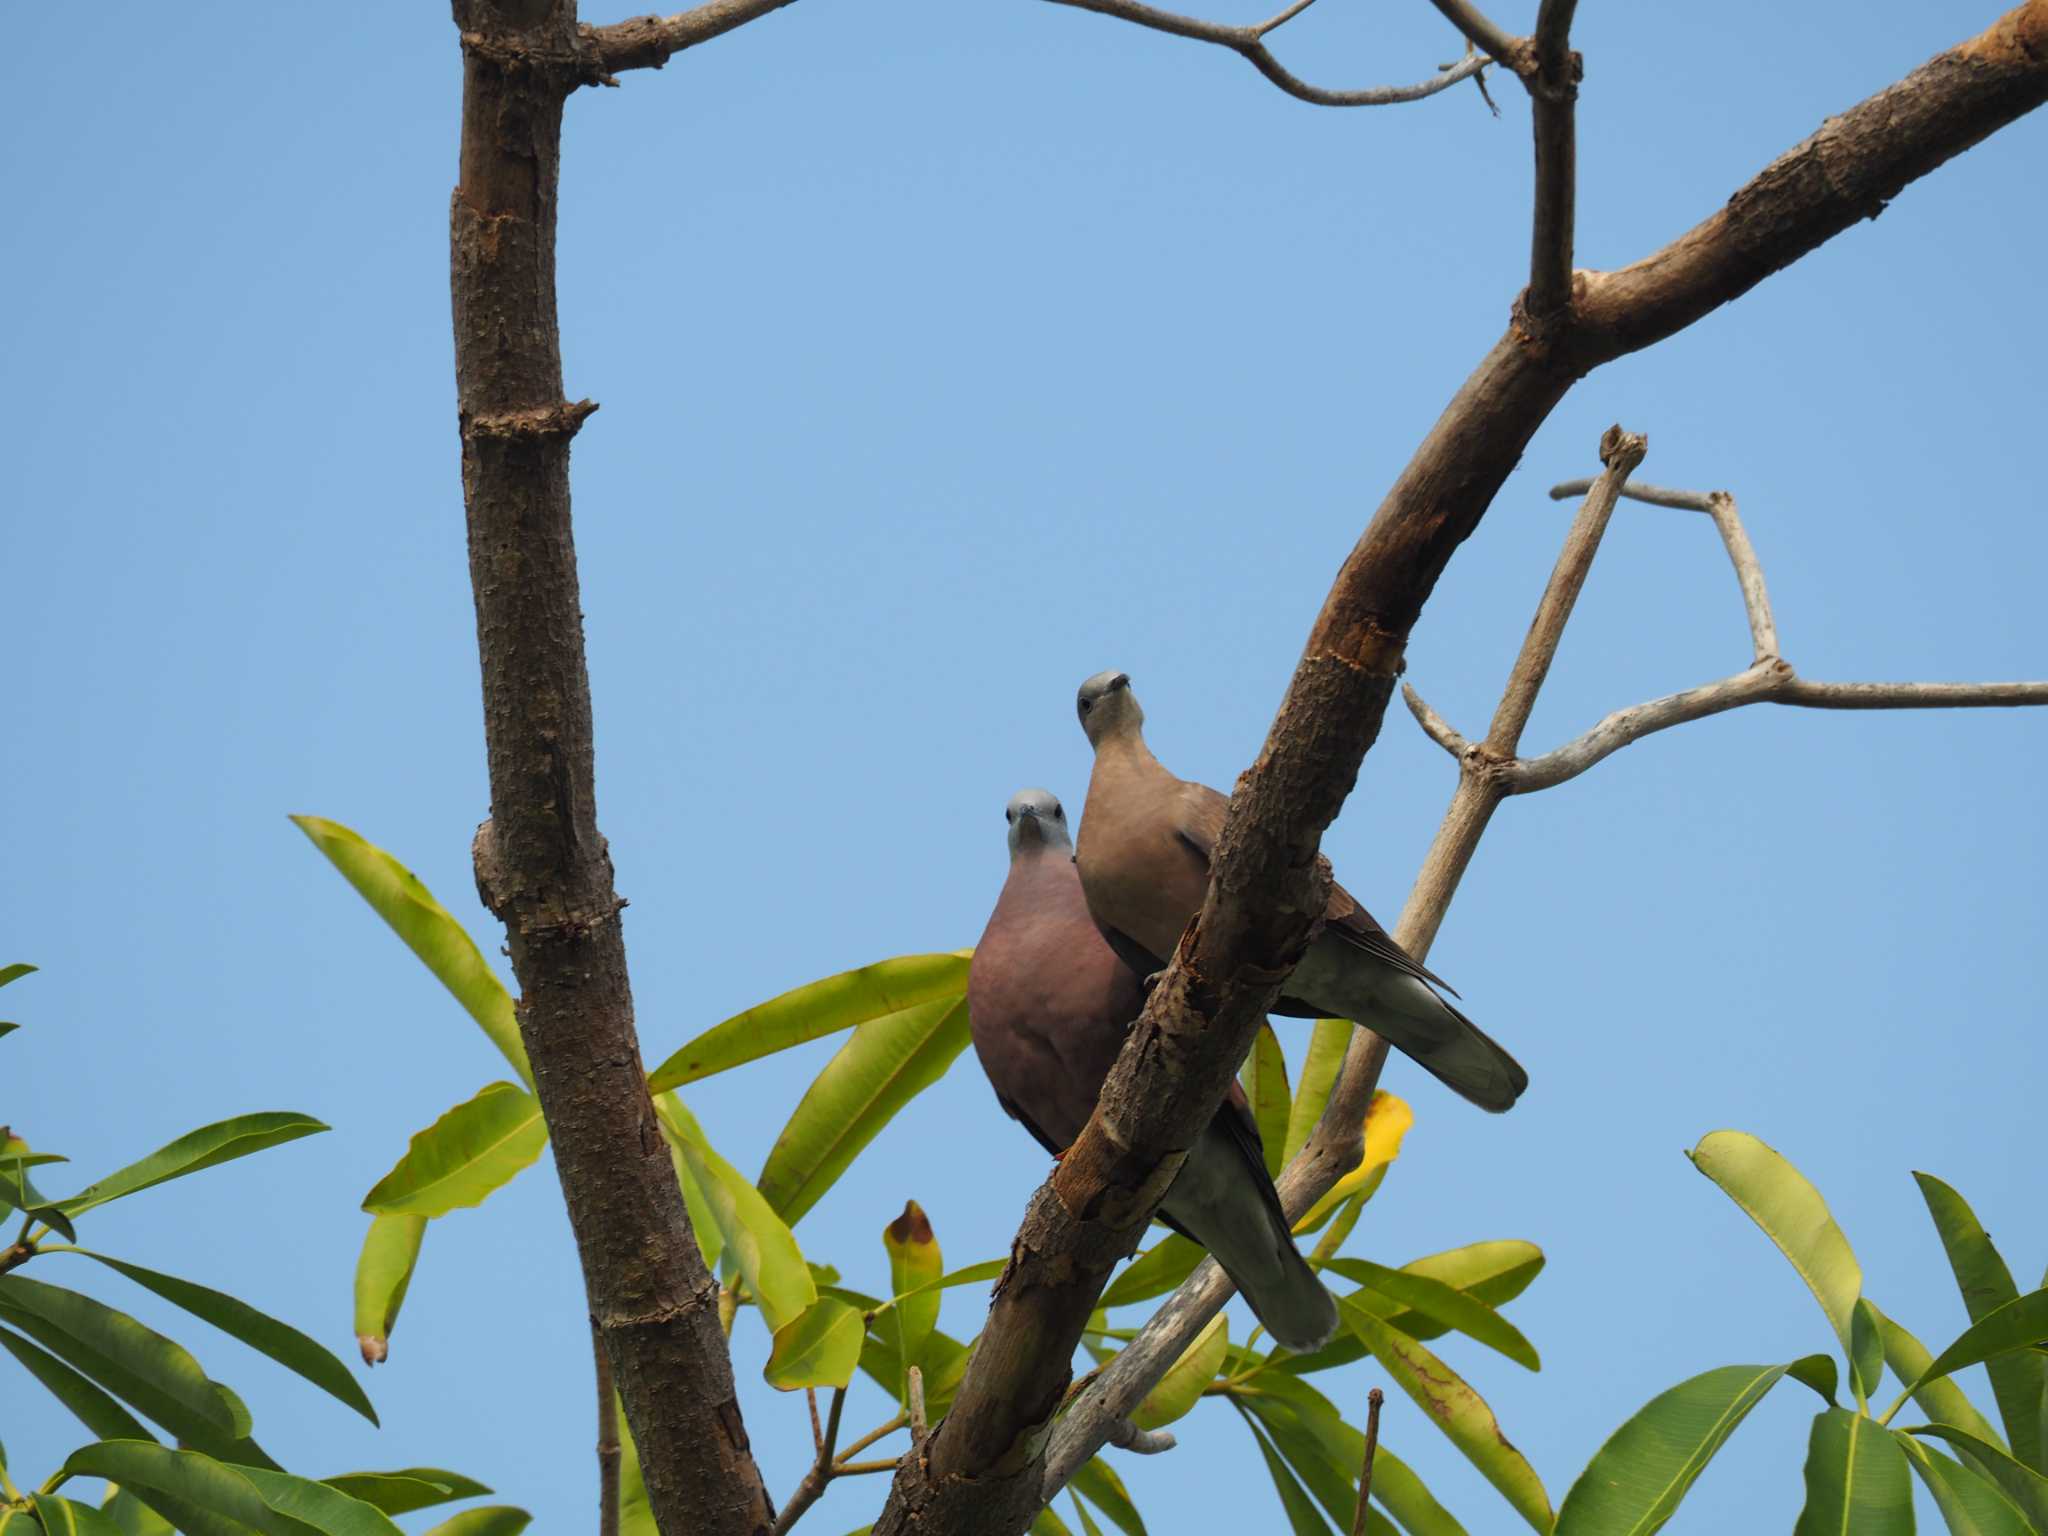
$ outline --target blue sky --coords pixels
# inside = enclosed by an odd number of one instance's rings
[[[1254,754],[1330,577],[1414,444],[1502,324],[1527,257],[1527,105],[1511,81],[1390,111],[1342,114],[1287,100],[1227,53],[1043,4],[811,0],[568,109],[560,270],[568,391],[603,402],[575,447],[577,529],[598,726],[600,815],[618,866],[643,1043],[651,1059],[756,999],[878,956],[972,943],[1002,878],[1001,805],[1025,783],[1080,800],[1088,762],[1069,702],[1080,678],[1112,664],[1133,674],[1168,764],[1224,787]],[[487,802],[457,468],[445,254],[460,71],[452,26],[435,5],[224,7],[193,19],[116,4],[25,10],[0,68],[11,110],[6,537],[5,953],[45,968],[8,992],[0,1116],[91,1173],[207,1120],[262,1107],[313,1112],[336,1131],[95,1215],[93,1244],[235,1291],[345,1348],[360,1199],[418,1129],[501,1070],[475,1030],[284,819],[301,810],[340,819],[404,858],[497,954],[467,863]],[[1545,1356],[1541,1375],[1447,1345],[1558,1497],[1608,1432],[1656,1390],[1703,1369],[1827,1348],[1827,1328],[1792,1272],[1680,1153],[1722,1125],[1771,1140],[1827,1193],[1883,1306],[1937,1347],[1964,1321],[1909,1170],[1962,1188],[2028,1285],[2048,1258],[2039,1184],[2043,714],[1834,715],[1756,708],[1652,740],[1497,817],[1431,958],[1534,1079],[1512,1116],[1485,1118],[1397,1064],[1418,1123],[1353,1249],[1390,1263],[1477,1238],[1528,1237],[1551,1264],[1512,1314]],[[1584,472],[1609,421],[1650,434],[1647,480],[1736,490],[1771,580],[1787,655],[1815,678],[1981,679],[2048,675],[2039,436],[2043,119],[1998,135],[1736,306],[1584,383],[1557,413],[1440,587],[1413,639],[1409,677],[1458,725],[1482,729],[1567,521],[1543,489]],[[264,1441],[295,1469],[442,1463],[479,1476],[555,1530],[586,1529],[592,1501],[583,1307],[557,1186],[544,1169],[434,1229],[367,1426],[192,1325],[175,1330],[249,1397]],[[1738,4],[1583,10],[1579,263],[1618,266],[1680,232],[1815,125],[1991,19],[1971,6]],[[1637,506],[1619,512],[1526,742],[1541,751],[1615,707],[1738,669],[1748,648],[1735,588],[1705,519]],[[915,1196],[956,1264],[999,1255],[1045,1162],[964,1059],[799,1227],[807,1252],[879,1286],[881,1226]],[[1397,713],[1326,845],[1347,884],[1391,922],[1452,787],[1451,764]],[[1170,1458],[1120,1464],[1157,1531],[1278,1522],[1259,1459],[1234,1417],[1211,1405]],[[1458,47],[1433,10],[1328,0],[1276,39],[1297,72],[1335,86],[1422,78]],[[1782,1387],[1716,1462],[1673,1530],[1789,1524],[1811,1402]],[[825,1048],[709,1084],[691,1100],[726,1155],[754,1169]],[[765,1340],[745,1322],[734,1346],[750,1433],[779,1497],[809,1454],[802,1404],[759,1383]],[[1499,1498],[1396,1396],[1385,1433],[1475,1533],[1515,1528]],[[80,1438],[0,1364],[0,1436],[32,1475]],[[804,1526],[830,1536],[868,1518],[879,1484],[839,1487]],[[1359,1366],[1329,1381],[1354,1407],[1375,1378]],[[979,1302],[960,1291],[946,1326],[971,1333]]]

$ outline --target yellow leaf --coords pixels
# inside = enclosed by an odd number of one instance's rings
[[[1363,1128],[1363,1152],[1360,1162],[1331,1188],[1294,1227],[1296,1234],[1312,1231],[1343,1201],[1370,1186],[1376,1188],[1379,1176],[1398,1156],[1404,1139],[1414,1120],[1412,1109],[1405,1099],[1384,1090],[1376,1091],[1369,1106]]]

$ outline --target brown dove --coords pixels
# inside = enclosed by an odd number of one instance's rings
[[[1088,679],[1079,690],[1076,709],[1095,754],[1076,862],[1089,910],[1105,938],[1126,962],[1148,976],[1162,969],[1206,896],[1211,854],[1223,823],[1228,799],[1214,789],[1176,777],[1155,759],[1142,737],[1144,715],[1123,672],[1106,671]],[[1289,978],[1273,1011],[1292,1016],[1349,1018],[1370,1028],[1464,1098],[1492,1112],[1508,1110],[1528,1084],[1525,1069],[1435,989],[1452,990],[1405,952],[1346,890],[1333,884],[1322,928]]]
[[[1007,805],[1010,874],[971,962],[968,998],[974,1049],[1004,1109],[1057,1158],[1081,1134],[1145,996],[1140,978],[1108,947],[1091,918],[1075,868],[1064,812],[1057,799],[1043,789],[1026,789]],[[1205,1248],[1216,1258],[1272,1337],[1292,1350],[1308,1353],[1326,1342],[1338,1323],[1335,1303],[1299,1254],[1263,1159],[1258,1132],[1242,1090],[1235,1084],[1197,1140],[1158,1211],[1158,1218]]]

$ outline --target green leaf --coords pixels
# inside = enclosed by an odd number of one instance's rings
[[[1793,1536],[1911,1536],[1915,1529],[1907,1461],[1894,1438],[1872,1418],[1839,1408],[1823,1409],[1813,1420],[1805,1469],[1806,1500]]]
[[[1079,1494],[1069,1489],[1069,1495],[1074,1511],[1081,1524],[1084,1536],[1104,1536],[1100,1526],[1096,1523]]]
[[[970,1348],[938,1329],[927,1343],[926,1398],[928,1417],[934,1424],[943,1416],[956,1393],[971,1353]],[[905,1374],[893,1339],[871,1332],[862,1346],[859,1368],[893,1397]]]
[[[486,1506],[462,1512],[431,1528],[424,1536],[517,1536],[531,1523],[532,1517],[526,1510],[511,1506]]]
[[[1072,1536],[1068,1529],[1051,1508],[1048,1507],[1040,1511],[1029,1528],[1034,1536]]]
[[[1145,1525],[1118,1474],[1102,1457],[1096,1456],[1076,1471],[1071,1481],[1073,1489],[1100,1509],[1125,1536],[1148,1536]]]
[[[1267,1175],[1277,1177],[1282,1168],[1292,1101],[1284,1055],[1271,1024],[1262,1022],[1240,1076],[1260,1137]]]
[[[102,1438],[151,1439],[148,1430],[110,1395],[71,1367],[8,1329],[0,1329],[0,1344],[94,1434]]]
[[[1550,1533],[1553,1517],[1548,1497],[1534,1469],[1504,1435],[1491,1409],[1457,1374],[1412,1337],[1401,1334],[1350,1298],[1338,1299],[1344,1323],[1480,1472],[1539,1533]]]
[[[37,1188],[28,1175],[28,1168],[69,1160],[57,1155],[27,1153],[19,1139],[10,1137],[5,1144],[17,1149],[0,1156],[0,1216],[18,1208],[30,1220],[45,1223],[71,1241],[75,1241],[76,1233],[61,1207],[49,1201]]]
[[[1541,1370],[1539,1356],[1524,1336],[1495,1310],[1443,1281],[1401,1270],[1394,1270],[1361,1259],[1330,1260],[1326,1267],[1499,1352],[1531,1371]]]
[[[912,1098],[939,1079],[969,1042],[968,1013],[965,996],[928,1003],[861,1024],[810,1085],[768,1155],[757,1183],[762,1194],[784,1222],[795,1223],[822,1197],[853,1160]]]
[[[971,951],[900,956],[809,983],[728,1019],[685,1044],[650,1074],[649,1089],[660,1093],[821,1037],[940,1002],[951,1003],[965,995]]]
[[[820,1297],[801,1313],[775,1331],[771,1353],[763,1377],[780,1391],[809,1387],[845,1387],[858,1366],[866,1324],[861,1312],[832,1297]]]
[[[121,1536],[120,1529],[109,1516],[96,1507],[51,1495],[36,1493],[30,1496],[45,1536]]]
[[[1190,1411],[1220,1369],[1229,1344],[1226,1314],[1219,1311],[1129,1416],[1142,1429],[1159,1429],[1176,1421]]]
[[[467,1011],[530,1089],[532,1074],[518,1028],[513,1000],[467,933],[410,871],[387,853],[340,824],[313,816],[295,816],[291,819]]]
[[[1356,1477],[1363,1450],[1363,1436],[1344,1423],[1334,1407],[1308,1384],[1282,1377],[1289,1400],[1261,1391],[1232,1392],[1232,1403],[1252,1412],[1282,1458],[1338,1531],[1350,1532],[1357,1514]]]
[[[0,1536],[45,1536],[41,1524],[31,1510],[25,1507],[13,1507],[0,1502]]]
[[[57,1203],[70,1216],[168,1181],[329,1129],[325,1123],[295,1112],[265,1112],[234,1117],[191,1131],[146,1157],[103,1178],[77,1194]]]
[[[1776,1244],[1809,1287],[1833,1327],[1847,1358],[1856,1359],[1852,1312],[1861,1289],[1861,1268],[1817,1190],[1786,1159],[1755,1137],[1736,1131],[1718,1131],[1707,1135],[1689,1155],[1695,1166],[1724,1190]]]
[[[1931,1420],[1960,1427],[1977,1438],[2003,1448],[2004,1443],[1991,1423],[1975,1408],[1961,1388],[1949,1379],[1926,1381],[1910,1394]],[[1934,1358],[1920,1340],[1873,1305],[1889,1366],[1902,1383],[1921,1381]]]
[[[330,1485],[281,1472],[249,1467],[236,1468],[256,1489],[266,1505],[281,1516],[329,1536],[403,1536],[398,1527],[381,1510]]]
[[[444,1114],[431,1126],[411,1138],[408,1151],[397,1164],[364,1198],[363,1209],[374,1215],[442,1216],[457,1208],[475,1207],[534,1162],[547,1144],[547,1130],[537,1098],[513,1084],[496,1081]]]
[[[1861,1401],[1875,1395],[1881,1386],[1884,1357],[1883,1339],[1874,1306],[1859,1296],[1852,1312],[1852,1348],[1849,1358],[1852,1386]]]
[[[1967,1453],[1972,1461],[2025,1515],[2028,1521],[2038,1529],[2048,1529],[2048,1477],[2017,1460],[2000,1447],[1954,1426],[1942,1424],[1906,1426],[1905,1434],[1937,1437]]]
[[[475,1480],[438,1468],[407,1468],[388,1472],[363,1472],[343,1474],[321,1480],[327,1485],[379,1509],[387,1515],[396,1516],[443,1503],[491,1494],[492,1489]]]
[[[4,1038],[8,1034],[18,1029],[19,1024],[11,1021],[0,1021],[0,1038]]]
[[[1249,1412],[1239,1407],[1262,1455],[1268,1472],[1278,1493],[1293,1536],[1330,1536],[1330,1528],[1317,1508]]]
[[[942,1252],[925,1212],[914,1200],[909,1200],[900,1216],[883,1228],[882,1240],[890,1265],[892,1289],[899,1298],[892,1309],[898,1336],[899,1355],[906,1367],[923,1365],[923,1347],[938,1323],[942,1297],[935,1285],[944,1276]],[[856,1330],[854,1352],[857,1357],[860,1330]],[[849,1357],[847,1369],[849,1378],[855,1362]]]
[[[1556,1521],[1556,1536],[1649,1536],[1670,1521],[1689,1489],[1734,1430],[1787,1371],[1787,1366],[1730,1365],[1699,1374],[1654,1397],[1610,1436],[1569,1489]]]
[[[39,969],[35,965],[24,963],[12,963],[0,968],[0,987],[3,987],[24,976],[35,972]]]
[[[1465,1528],[1436,1500],[1418,1475],[1382,1443],[1376,1448],[1372,1498],[1382,1504],[1409,1536],[1466,1536]]]
[[[663,1095],[659,1117],[669,1140],[681,1153],[706,1198],[714,1222],[723,1236],[727,1258],[737,1266],[772,1332],[779,1332],[817,1300],[816,1288],[793,1235],[760,1191],[712,1148],[691,1110],[675,1095]]]
[[[1519,1240],[1497,1240],[1477,1243],[1420,1258],[1402,1267],[1403,1272],[1438,1280],[1496,1309],[1524,1291],[1545,1265],[1544,1255],[1535,1245]],[[1290,1356],[1278,1362],[1276,1368],[1292,1374],[1307,1374],[1341,1365],[1362,1357],[1365,1349],[1350,1333],[1344,1331],[1320,1350],[1306,1356]],[[1385,1319],[1392,1328],[1418,1339],[1430,1340],[1450,1331],[1445,1325],[1381,1296],[1359,1296],[1357,1302]]]
[[[676,1137],[665,1130],[672,1165],[677,1175],[693,1230],[708,1272],[717,1272],[724,1249],[724,1237],[717,1223],[709,1198],[693,1173]],[[680,1100],[672,1091],[654,1096],[657,1115],[666,1121],[675,1117]]]
[[[1838,1369],[1832,1354],[1815,1354],[1799,1358],[1786,1367],[1786,1375],[1808,1386],[1830,1406],[1837,1406]]]
[[[1972,1323],[2019,1296],[2007,1264],[1963,1197],[1940,1179],[1916,1171],[1916,1179],[1946,1253]],[[2008,1441],[2021,1461],[2039,1471],[2048,1470],[2042,1461],[2044,1389],[2048,1389],[2048,1359],[2032,1353],[2012,1353],[1989,1360],[1986,1366]]]
[[[1991,1311],[1972,1324],[1909,1385],[1909,1393],[1917,1392],[1925,1383],[2011,1351],[2048,1342],[2048,1288],[2029,1293]]]
[[[109,1485],[112,1493],[103,1507],[123,1536],[174,1536],[173,1527],[159,1514],[131,1492]]]
[[[274,1511],[240,1467],[234,1467],[196,1451],[174,1450],[147,1441],[107,1440],[75,1450],[61,1469],[62,1477],[89,1476],[105,1478],[142,1497],[188,1536],[226,1536],[254,1530],[268,1536],[306,1536],[305,1526]]]
[[[374,1366],[389,1357],[388,1342],[413,1275],[427,1223],[426,1217],[413,1215],[385,1216],[374,1217],[366,1234],[354,1275],[354,1328],[364,1363]]]
[[[1349,1020],[1325,1019],[1315,1022],[1290,1110],[1283,1150],[1283,1164],[1290,1162],[1306,1142],[1323,1110],[1342,1064],[1354,1027]]]
[[[1187,1238],[1177,1233],[1168,1233],[1125,1268],[1102,1294],[1100,1306],[1113,1308],[1140,1302],[1176,1289],[1206,1256],[1206,1251]]]
[[[1930,1493],[1953,1536],[2035,1536],[2034,1529],[1999,1489],[1981,1475],[1950,1458],[1931,1451],[1903,1432],[1889,1431]]]
[[[379,1421],[367,1397],[340,1360],[304,1333],[223,1292],[88,1250],[68,1249],[105,1265],[213,1325],[307,1379],[375,1424]]]
[[[193,1445],[225,1448],[245,1435],[248,1427],[190,1354],[179,1345],[127,1315],[79,1293],[14,1274],[0,1275],[0,1316],[63,1360]]]

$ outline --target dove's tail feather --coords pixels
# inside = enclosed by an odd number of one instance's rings
[[[1244,1145],[1224,1120],[1233,1108],[1226,1104],[1191,1153],[1161,1207],[1161,1214],[1215,1256],[1273,1339],[1297,1353],[1309,1353],[1328,1341],[1339,1322],[1335,1302],[1295,1247],[1276,1194],[1255,1149],[1248,1159]]]

